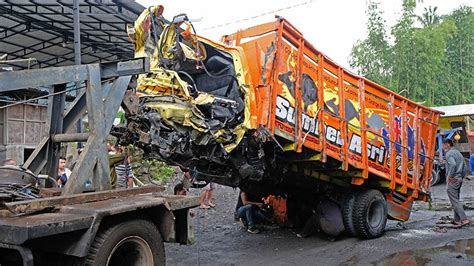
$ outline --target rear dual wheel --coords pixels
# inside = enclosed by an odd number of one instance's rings
[[[387,220],[387,206],[386,201],[382,193],[377,190],[367,190],[365,191],[351,191],[349,195],[344,198],[343,205],[343,216],[345,228],[347,233],[352,236],[357,236],[361,238],[368,239],[380,237],[384,232]]]
[[[358,192],[359,191],[354,191],[350,193],[346,193],[343,200],[342,207],[343,220],[346,232],[349,236],[357,236],[357,233],[354,224],[353,215],[353,211],[355,202]]]

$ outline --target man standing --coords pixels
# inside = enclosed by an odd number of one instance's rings
[[[122,163],[115,166],[115,170],[117,178],[117,188],[133,188],[134,186],[134,177],[131,166],[131,157],[127,153],[126,147],[121,146],[118,150],[120,154],[124,155],[124,159]]]
[[[470,223],[465,214],[462,203],[460,201],[460,190],[462,185],[463,179],[466,175],[467,171],[467,168],[464,161],[464,158],[460,152],[453,147],[453,141],[449,139],[445,139],[443,142],[443,148],[446,153],[446,175],[448,179],[447,189],[447,193],[450,201],[453,208],[454,214],[454,224],[456,228],[459,228]]]
[[[213,182],[209,182],[208,184],[201,189],[200,200],[200,208],[203,209],[207,209],[215,207],[215,204],[213,203],[212,194],[215,187],[215,185]],[[207,198],[207,202],[206,204],[206,200]]]

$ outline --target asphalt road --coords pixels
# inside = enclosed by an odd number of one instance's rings
[[[474,265],[474,240],[455,241],[463,239],[474,239],[474,226],[458,229],[441,229],[435,224],[441,216],[452,215],[449,211],[418,210],[413,212],[410,220],[404,223],[389,221],[386,232],[382,237],[372,240],[363,240],[345,237],[332,241],[322,234],[303,239],[297,237],[298,230],[275,227],[266,229],[262,234],[254,235],[247,233],[233,218],[233,212],[238,192],[229,187],[217,186],[214,197],[217,205],[215,209],[207,210],[194,209],[195,216],[194,220],[196,240],[196,244],[189,246],[181,246],[177,244],[166,244],[167,265],[371,265]],[[474,220],[474,211],[467,211],[468,217]],[[443,187],[437,187],[438,195],[443,191]],[[200,192],[191,190],[191,195]]]

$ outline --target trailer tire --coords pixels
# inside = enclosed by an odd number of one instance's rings
[[[165,253],[163,241],[160,233],[154,224],[150,220],[146,219],[121,219],[117,222],[104,228],[98,232],[92,244],[86,259],[86,264],[95,266],[104,265],[165,265]]]
[[[380,237],[384,232],[387,220],[387,205],[383,194],[377,190],[368,190],[357,194],[354,204],[353,215],[354,226],[358,236],[362,238],[369,239]]]
[[[346,232],[349,236],[357,236],[357,234],[354,223],[353,216],[353,212],[355,201],[358,191],[354,191],[346,194],[343,199],[342,206],[342,208],[343,220]]]

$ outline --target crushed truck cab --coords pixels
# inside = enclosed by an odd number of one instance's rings
[[[163,6],[147,8],[128,32],[134,43],[137,57],[148,56],[151,61],[151,72],[139,76],[136,89],[140,96],[138,103],[126,109],[128,128],[115,128],[115,135],[124,143],[137,145],[144,149],[146,154],[189,169],[197,178],[240,188],[259,195],[281,195],[287,202],[289,216],[291,206],[299,206],[292,213],[304,216],[322,200],[337,201],[347,232],[365,238],[378,237],[383,233],[387,217],[402,221],[408,220],[414,200],[428,200],[436,130],[440,113],[401,96],[363,77],[358,76],[341,67],[315,48],[285,19],[277,17],[276,21],[242,30],[223,37],[221,43],[213,42],[196,34],[186,15],[179,15],[168,21],[162,16]]]

